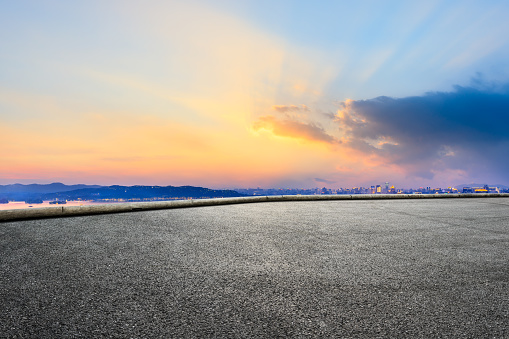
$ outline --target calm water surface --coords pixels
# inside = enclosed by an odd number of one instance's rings
[[[60,205],[56,204],[49,204],[49,200],[39,204],[28,204],[23,201],[12,201],[7,204],[0,204],[0,210],[22,209],[31,208],[55,207],[68,206],[75,206],[96,205],[118,203],[120,202],[107,202],[85,201],[69,201],[65,204]]]

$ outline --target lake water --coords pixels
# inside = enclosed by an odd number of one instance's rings
[[[107,202],[85,201],[69,201],[65,204],[61,205],[55,204],[49,204],[50,201],[45,201],[40,204],[28,204],[23,201],[12,201],[7,204],[0,204],[0,210],[22,209],[31,208],[55,207],[70,206],[74,206],[97,205],[106,204],[119,203],[117,202]]]

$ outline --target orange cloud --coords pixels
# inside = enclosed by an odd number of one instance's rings
[[[256,131],[263,129],[271,131],[275,135],[283,137],[287,137],[316,142],[322,142],[330,144],[336,144],[340,142],[328,133],[320,126],[312,123],[307,123],[291,120],[285,120],[281,121],[272,116],[269,115],[260,117],[253,125],[253,129]]]

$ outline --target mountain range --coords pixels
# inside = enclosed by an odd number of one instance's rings
[[[100,188],[105,186],[95,185],[86,185],[82,184],[74,185],[66,185],[62,183],[52,183],[50,184],[27,184],[29,185],[20,184],[0,185],[0,194],[5,193],[51,193],[71,191],[80,189],[91,188]]]
[[[98,200],[113,199],[136,200],[152,199],[201,198],[238,197],[244,195],[232,190],[215,190],[201,187],[187,186],[176,187],[174,186],[122,186],[116,185],[110,186],[88,185],[67,185],[60,183],[54,183],[45,185],[37,184],[24,185],[20,184],[4,185],[0,185],[0,199],[15,201],[40,200]]]

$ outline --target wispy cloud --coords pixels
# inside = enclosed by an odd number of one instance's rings
[[[309,107],[305,105],[301,104],[303,105],[276,105],[272,106],[272,109],[282,113],[291,112],[302,111],[306,112],[310,111]]]
[[[314,181],[318,183],[333,184],[337,181],[335,181],[319,178],[314,178]]]

